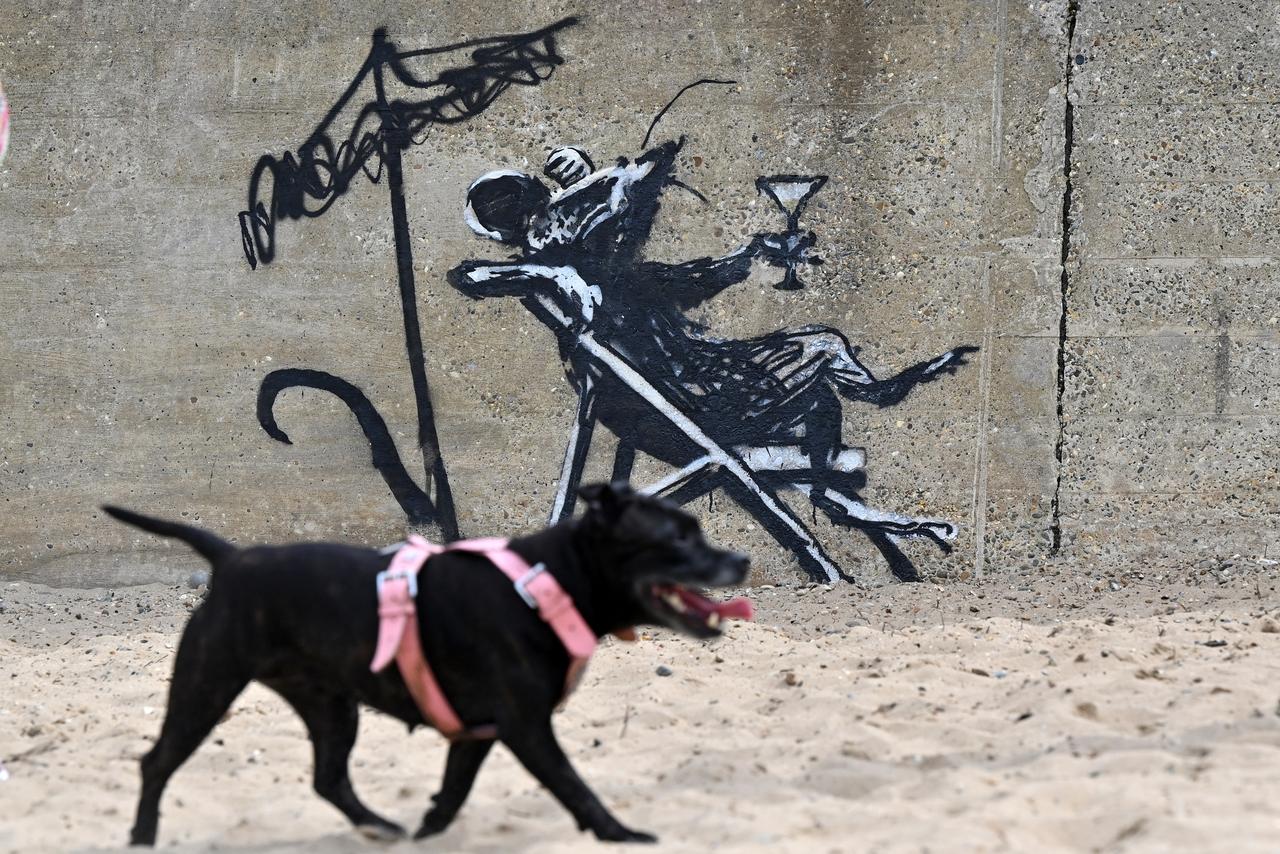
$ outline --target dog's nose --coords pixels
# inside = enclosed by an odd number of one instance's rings
[[[735,571],[739,573],[742,577],[745,577],[750,567],[750,559],[747,555],[740,553],[731,553],[731,563]]]

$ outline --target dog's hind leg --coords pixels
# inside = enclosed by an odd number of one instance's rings
[[[469,794],[481,766],[494,744],[492,740],[455,741],[450,747],[440,791],[432,798],[434,805],[424,816],[422,823],[414,835],[414,839],[421,839],[444,831],[454,818]]]
[[[218,722],[249,681],[239,662],[230,651],[230,646],[214,627],[215,619],[206,607],[196,610],[179,645],[170,686],[167,712],[159,738],[154,746],[141,760],[142,784],[136,819],[131,832],[131,845],[154,845],[159,817],[159,804],[168,779],[189,757]]]
[[[313,745],[314,761],[314,791],[343,813],[362,834],[374,839],[391,840],[405,836],[404,828],[378,815],[366,807],[355,794],[349,775],[348,759],[356,740],[358,725],[358,705],[353,698],[315,687],[311,683],[294,680],[263,680],[265,684],[281,695],[302,717]]]
[[[573,814],[580,829],[589,829],[601,841],[656,843],[657,838],[651,834],[632,830],[621,824],[607,809],[574,770],[555,737],[549,718],[528,720],[514,719],[500,721],[499,730],[503,741],[525,768]]]

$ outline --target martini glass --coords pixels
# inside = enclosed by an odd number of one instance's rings
[[[782,235],[783,241],[776,254],[769,258],[769,263],[786,268],[784,278],[773,286],[778,290],[797,290],[805,287],[797,273],[797,267],[801,264],[822,264],[822,259],[810,253],[810,249],[816,242],[816,236],[813,232],[801,233],[799,226],[799,219],[808,203],[827,181],[827,175],[805,176],[789,175],[759,176],[756,181],[757,191],[768,196],[787,219],[786,231]]]

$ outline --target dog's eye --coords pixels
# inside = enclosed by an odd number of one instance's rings
[[[668,544],[686,544],[690,539],[690,533],[687,527],[678,523],[672,523],[665,526],[664,532],[660,540]]]

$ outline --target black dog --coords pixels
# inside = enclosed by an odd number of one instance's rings
[[[377,674],[369,672],[378,629],[375,577],[391,559],[372,549],[321,543],[238,548],[205,531],[106,506],[109,515],[153,533],[184,540],[213,563],[210,593],[191,617],[178,648],[166,716],[159,739],[141,761],[142,787],[132,844],[155,844],[161,795],[169,778],[199,745],[250,681],[255,679],[279,693],[303,718],[314,746],[314,788],[362,831],[378,838],[399,838],[405,830],[368,809],[355,795],[348,774],[348,758],[357,734],[358,704],[363,703],[402,720],[412,728],[425,722],[395,665]],[[431,559],[422,572],[417,600],[422,647],[447,697],[467,727],[496,724],[497,739],[588,829],[600,840],[654,842],[653,835],[628,829],[613,817],[576,773],[555,738],[550,716],[561,699],[569,658],[554,632],[522,600],[507,577],[478,555],[448,551]],[[746,578],[747,558],[707,544],[695,519],[673,505],[620,487],[590,486],[580,492],[589,505],[583,516],[510,543],[529,564],[545,563],[598,636],[640,624],[660,624],[703,638],[719,634],[718,605],[684,587],[736,585]],[[417,839],[443,831],[463,804],[493,740],[459,740],[451,744],[440,790],[415,835]]]

